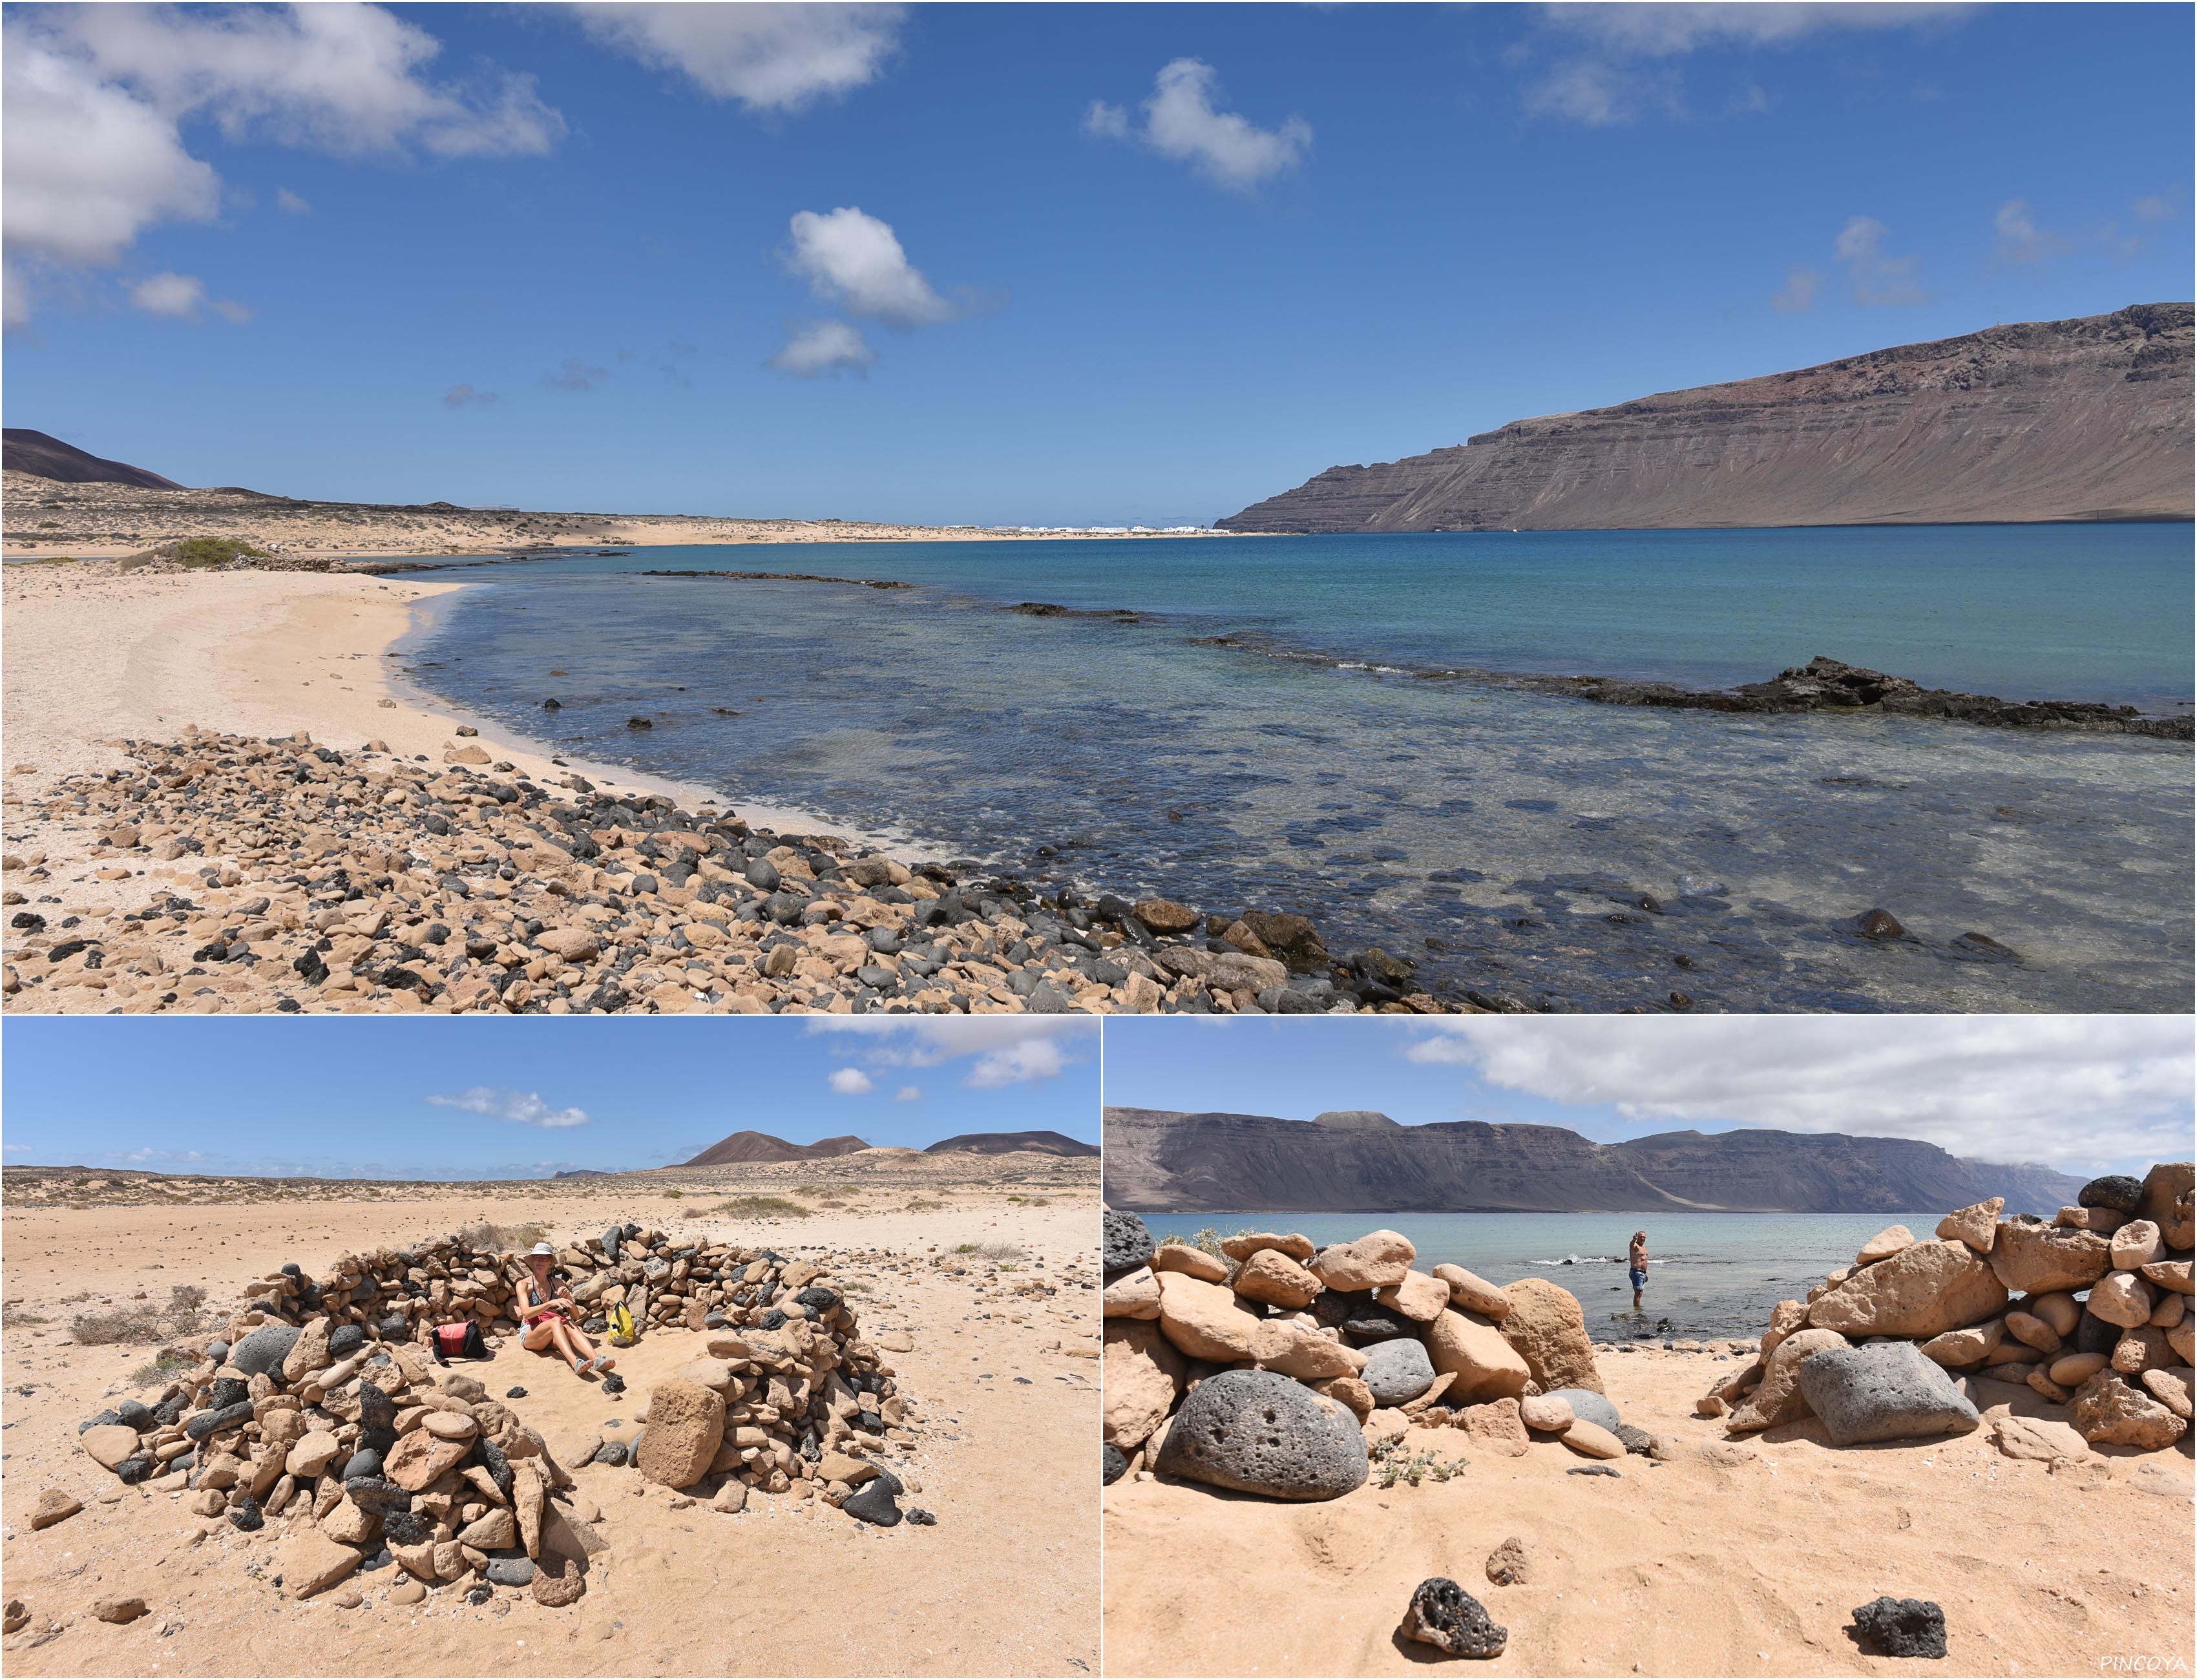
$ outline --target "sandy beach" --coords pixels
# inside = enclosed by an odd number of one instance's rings
[[[794,813],[753,807],[559,756],[455,715],[391,681],[384,666],[421,605],[461,582],[248,569],[130,573],[97,561],[5,571],[6,903],[14,909],[0,992],[14,1010],[546,1009],[763,1011],[890,1006],[973,1011],[1275,1010],[1293,970],[1243,928],[1209,950],[1196,912],[1165,900],[1087,906],[1068,894],[1041,902],[1028,884],[886,857],[872,842]],[[1431,1012],[1442,1005],[1388,987],[1388,1007]],[[1308,923],[1284,916],[1288,934],[1325,959]]]
[[[101,1174],[8,1180],[5,1345],[9,1379],[4,1540],[7,1592],[28,1618],[3,1644],[10,1671],[22,1674],[1091,1673],[1098,1670],[1095,1484],[1082,1467],[1097,1405],[1096,1280],[1089,1253],[1097,1163],[1027,1155],[950,1158],[877,1150],[825,1162],[663,1172],[554,1184],[348,1185]],[[274,1585],[278,1521],[252,1535],[184,1512],[178,1495],[123,1486],[78,1449],[77,1424],[127,1394],[158,1395],[132,1376],[154,1346],[79,1346],[72,1319],[195,1283],[224,1312],[245,1283],[292,1260],[318,1268],[344,1252],[416,1240],[487,1219],[503,1227],[539,1222],[563,1242],[622,1219],[803,1254],[835,1254],[871,1330],[907,1339],[894,1364],[924,1423],[906,1470],[937,1525],[872,1529],[814,1502],[758,1495],[737,1515],[687,1503],[624,1468],[580,1466],[572,1504],[609,1538],[577,1605],[554,1609],[507,1592],[479,1607],[448,1590],[408,1607],[387,1602],[402,1571],[364,1573],[341,1591],[293,1601]],[[702,1335],[655,1331],[623,1358],[629,1393],[612,1398],[509,1343],[491,1364],[454,1364],[497,1395],[524,1386],[511,1408],[548,1440],[643,1411],[649,1383],[699,1353]],[[807,1218],[710,1214],[710,1202],[744,1192],[809,1198]],[[82,1500],[82,1514],[34,1532],[28,1516],[47,1487]],[[116,1593],[143,1597],[150,1613],[122,1626],[94,1619],[92,1602]]]
[[[1812,1419],[1728,1444],[1717,1421],[1691,1416],[1694,1399],[1745,1362],[1660,1350],[1597,1354],[1605,1387],[1626,1419],[1671,1443],[1668,1463],[1626,1457],[1615,1478],[1567,1474],[1587,1463],[1556,1440],[1537,1440],[1520,1459],[1496,1457],[1456,1429],[1412,1429],[1404,1447],[1470,1463],[1453,1480],[1362,1489],[1331,1503],[1289,1505],[1183,1482],[1128,1478],[1104,1491],[1105,1662],[1112,1675],[1344,1675],[1410,1673],[1438,1657],[1394,1636],[1411,1592],[1427,1576],[1453,1578],[1510,1631],[1507,1650],[1472,1671],[1523,1675],[1834,1675],[1908,1672],[1916,1665],[1860,1651],[1845,1631],[1853,1609],[1884,1594],[1940,1601],[1946,1615],[1951,1674],[2096,1674],[2108,1659],[2185,1673],[2193,1661],[2190,1451],[2096,1457],[2062,1474],[2001,1453],[1989,1423],[1996,1410],[2041,1417],[2054,1412],[2027,1389],[1985,1382],[1985,1427],[1967,1436],[1837,1451]],[[1484,1572],[1490,1554],[1516,1536],[1533,1563],[1527,1583],[1497,1586]]]
[[[379,505],[299,500],[235,488],[162,490],[113,483],[65,483],[12,470],[5,474],[0,544],[8,558],[54,555],[107,559],[142,552],[150,546],[197,537],[240,538],[291,559],[484,554],[605,546],[872,542],[1052,541],[1148,535],[1227,536],[1232,534],[1191,526],[1161,531],[1134,528],[1032,530],[972,525],[930,526],[885,521],[727,518],[675,514],[612,514],[461,507],[452,504]]]

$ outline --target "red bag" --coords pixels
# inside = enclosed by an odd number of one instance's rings
[[[468,1320],[432,1327],[431,1346],[437,1363],[446,1365],[451,1357],[475,1359],[485,1359],[490,1357],[477,1321]]]

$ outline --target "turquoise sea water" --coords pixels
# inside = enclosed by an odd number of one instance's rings
[[[1768,718],[1626,710],[1511,690],[1473,672],[1597,672],[1716,685],[1765,677],[1819,652],[1971,692],[2187,708],[2192,693],[2190,527],[2138,525],[815,545],[652,549],[450,574],[472,581],[404,652],[414,681],[502,724],[584,755],[696,782],[1041,882],[1309,914],[1338,951],[1373,941],[1418,959],[1423,978],[1552,1007],[1661,1006],[1678,990],[1705,1009],[2187,1009],[2191,994],[2191,750],[2184,744],[1884,719]],[[901,581],[915,587],[642,575],[649,571],[781,571]],[[1852,939],[1845,918],[1882,905],[1916,936],[1890,947]],[[1977,963],[1952,941],[1974,929],[2020,953],[2020,964]]]
[[[1654,1331],[1672,1336],[1755,1338],[1767,1324],[1771,1308],[1782,1299],[1800,1299],[1832,1269],[1851,1264],[1860,1245],[1897,1217],[1866,1214],[1146,1214],[1155,1237],[1194,1237],[1200,1229],[1297,1231],[1320,1245],[1350,1241],[1381,1227],[1400,1231],[1413,1243],[1420,1271],[1444,1262],[1461,1266],[1501,1286],[1530,1276],[1554,1281],[1580,1298],[1591,1335],[1599,1341],[1623,1341]],[[1625,1259],[1629,1237],[1641,1228],[1648,1232],[1651,1265],[1642,1316],[1633,1315]]]

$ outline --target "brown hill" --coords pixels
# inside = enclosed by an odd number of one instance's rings
[[[1651,1211],[1939,1212],[2003,1195],[2010,1212],[2051,1213],[2072,1202],[2083,1181],[2039,1166],[1975,1163],[1918,1140],[1744,1129],[1712,1134],[1688,1131],[1601,1145],[1561,1127],[1461,1122],[1385,1128],[1290,1121],[1249,1115],[1108,1108],[1104,1112],[1104,1191],[1109,1206],[1158,1212]]]
[[[851,1135],[829,1138],[808,1145],[796,1144],[772,1135],[745,1129],[727,1137],[682,1165],[691,1167],[830,1158],[869,1149],[867,1142]]]
[[[991,1154],[1031,1152],[1075,1157],[1097,1156],[1100,1149],[1049,1129],[1012,1133],[961,1134],[936,1142],[928,1147],[926,1153],[968,1152]]]
[[[1652,396],[1609,408],[1520,420],[1457,446],[1372,466],[1339,466],[1217,524],[1237,532],[1330,532],[1678,528],[2192,518],[2193,305],[2165,302],[2082,319],[1998,327],[1954,339],[1884,350],[1793,372]]]
[[[20,472],[47,479],[71,483],[114,483],[150,489],[179,490],[184,488],[161,476],[127,464],[96,457],[41,432],[25,428],[8,428],[0,433],[0,464],[5,470]]]

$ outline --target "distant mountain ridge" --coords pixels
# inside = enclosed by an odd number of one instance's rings
[[[855,1136],[841,1136],[807,1145],[796,1144],[774,1136],[751,1130],[742,1130],[728,1135],[682,1165],[699,1167],[833,1158],[872,1147]]]
[[[1011,1133],[960,1134],[932,1144],[925,1153],[967,1152],[990,1154],[1030,1152],[1075,1157],[1098,1156],[1101,1150],[1050,1129]]]
[[[25,428],[7,428],[0,432],[0,467],[52,480],[72,483],[119,483],[143,488],[178,490],[185,487],[143,468],[95,456],[41,432]]]
[[[1221,530],[1265,533],[1690,528],[2192,518],[2193,305],[2171,302],[2135,305],[2095,317],[1996,327],[1956,338],[1887,349],[1789,372],[1650,396],[1606,408],[1518,420],[1459,445],[1375,466],[1335,466],[1302,484],[1215,523]]]
[[[1475,1211],[1597,1212],[1693,1211],[1937,1214],[2003,1195],[2009,1211],[2049,1214],[2073,1202],[2084,1181],[2042,1166],[1976,1163],[1915,1139],[1747,1129],[1710,1134],[1688,1130],[1602,1145],[1561,1127],[1458,1122],[1407,1127],[1294,1121],[1247,1114],[1105,1109],[1104,1189],[1109,1206],[1142,1211],[1374,1212]]]

